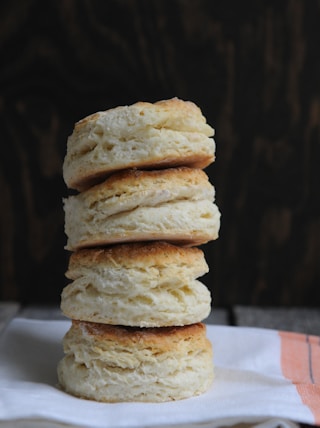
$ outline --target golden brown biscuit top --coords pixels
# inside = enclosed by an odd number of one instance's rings
[[[69,272],[81,266],[87,266],[99,264],[115,265],[136,266],[142,264],[149,266],[156,265],[161,266],[171,264],[182,264],[189,265],[199,263],[205,264],[203,251],[195,247],[181,247],[160,241],[155,242],[120,244],[99,249],[82,249],[71,254],[69,262]]]
[[[172,168],[157,170],[146,170],[130,169],[115,173],[108,178],[103,182],[96,185],[83,192],[82,191],[83,198],[87,196],[96,200],[100,193],[104,195],[110,194],[120,194],[127,191],[131,193],[135,191],[140,191],[146,188],[151,187],[156,189],[160,186],[167,186],[174,187],[182,185],[195,186],[202,186],[211,189],[212,187],[207,175],[203,170],[197,168],[181,167],[175,167],[177,168]]]
[[[72,329],[79,329],[82,335],[88,336],[98,342],[106,342],[110,341],[115,342],[122,346],[127,344],[130,347],[135,346],[144,348],[147,346],[159,348],[162,350],[174,348],[175,344],[183,342],[187,345],[190,341],[190,346],[194,346],[194,340],[207,341],[206,334],[206,327],[204,323],[199,323],[178,327],[165,327],[147,328],[118,326],[82,321],[72,320]]]
[[[176,98],[158,101],[154,103],[140,101],[128,106],[120,106],[103,111],[96,112],[78,121],[75,125],[75,131],[79,131],[83,127],[97,121],[100,117],[104,117],[122,115],[129,111],[136,114],[138,116],[150,115],[150,122],[152,122],[164,125],[163,120],[167,121],[167,128],[174,128],[181,125],[180,117],[185,124],[187,119],[191,120],[190,127],[190,131],[202,131],[206,136],[214,136],[214,129],[207,124],[205,118],[202,114],[201,109],[194,103],[190,101],[185,101],[175,97]],[[162,119],[158,116],[162,114]]]

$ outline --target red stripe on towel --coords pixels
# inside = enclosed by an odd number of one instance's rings
[[[320,425],[320,338],[316,336],[310,336],[298,333],[286,332],[279,332],[281,340],[281,364],[283,375],[295,385],[303,403],[309,407],[315,418],[315,424]]]

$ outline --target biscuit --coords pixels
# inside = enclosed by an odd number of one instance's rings
[[[65,232],[68,238],[66,249],[72,251],[82,248],[134,241],[165,240],[176,244],[190,246],[200,245],[217,238],[220,225],[220,214],[217,206],[213,203],[215,194],[214,189],[207,176],[202,170],[184,167],[170,169],[149,171],[130,170],[114,174],[104,182],[76,195],[70,196],[64,200],[65,220]]]
[[[157,169],[182,165],[200,168],[204,168],[214,161],[215,155],[215,143],[213,139],[214,131],[207,123],[201,111],[194,103],[174,98],[154,103],[139,102],[129,106],[123,106],[92,114],[76,123],[74,129],[67,142],[67,151],[63,166],[63,174],[66,185],[70,188],[81,191],[104,179],[113,172],[125,169],[135,168],[144,169]]]
[[[63,289],[61,300],[61,310],[68,318],[108,324],[129,326],[148,327],[182,326],[203,321],[209,314],[211,309],[211,298],[210,293],[206,286],[196,279],[209,271],[202,251],[197,248],[182,248],[162,242],[149,243],[124,244],[104,249],[86,249],[73,253],[70,258],[68,270],[65,275],[74,281]]]
[[[205,325],[200,323],[189,326],[146,329],[123,327],[77,321],[73,321],[70,329],[63,339],[65,356],[58,364],[58,379],[63,390],[78,397],[104,402],[160,402],[183,399],[203,393],[210,388],[213,378],[213,370],[212,347],[210,342],[207,338]]]

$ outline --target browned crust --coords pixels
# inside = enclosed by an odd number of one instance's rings
[[[102,233],[98,236],[94,236],[81,240],[74,245],[72,249],[74,251],[89,248],[105,246],[129,242],[150,241],[165,241],[175,245],[179,245],[183,247],[195,247],[206,243],[217,238],[217,236],[213,237],[211,233],[207,233],[205,230],[201,232],[179,232],[174,231],[165,233],[160,231],[151,233],[142,233],[138,231],[134,231],[118,234]]]
[[[144,328],[137,327],[115,326],[107,324],[96,323],[85,321],[72,320],[72,329],[81,329],[82,334],[90,336],[96,341],[100,342],[109,341],[116,342],[122,345],[127,345],[131,347],[137,344],[144,347],[149,346],[159,346],[170,349],[172,346],[172,342],[193,340],[206,338],[206,327],[204,323],[199,323],[183,326],[166,327]]]
[[[141,242],[126,244],[119,244],[111,247],[98,249],[96,248],[79,250],[71,254],[69,262],[69,269],[72,270],[82,265],[87,266],[99,264],[123,264],[135,266],[138,262],[147,265],[163,265],[179,263],[187,264],[187,265],[200,262],[204,260],[204,256],[203,251],[198,248],[193,248],[179,247],[166,242],[160,242]]]
[[[75,124],[75,128],[79,129],[84,126],[90,122],[94,122],[103,114],[107,114],[110,112],[115,112],[118,110],[120,111],[124,108],[133,108],[137,107],[142,110],[154,109],[160,111],[172,112],[177,111],[182,115],[194,116],[195,117],[202,118],[202,114],[201,110],[197,105],[190,101],[186,101],[179,99],[175,97],[175,98],[165,100],[161,100],[154,103],[147,102],[143,101],[139,101],[129,106],[120,106],[116,107],[100,112],[96,112],[92,114],[87,116],[80,120]]]
[[[145,188],[166,182],[171,186],[177,184],[199,185],[210,186],[211,188],[208,177],[203,170],[196,168],[191,168],[183,166],[183,167],[172,168],[157,170],[150,170],[130,169],[118,172],[113,174],[103,182],[87,190],[85,194],[99,193],[102,191],[112,191],[119,193],[124,189],[130,188],[134,189],[135,187],[141,189],[141,187]]]
[[[199,169],[203,169],[215,161],[215,155],[209,155],[199,154],[197,155],[194,154],[190,156],[186,156],[180,155],[178,160],[176,157],[162,159],[148,159],[143,162],[140,160],[126,164],[126,169],[132,169],[137,167],[141,170],[147,171],[154,168],[161,170],[170,168],[179,167],[182,165],[192,168]],[[81,169],[75,177],[70,180],[70,187],[80,191],[84,191],[87,189],[100,183],[111,175],[124,169],[122,165],[121,167],[117,168],[108,167],[108,170],[104,167],[96,167],[91,172],[86,170],[82,175]]]

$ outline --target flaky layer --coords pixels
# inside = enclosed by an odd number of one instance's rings
[[[66,248],[70,250],[75,250],[81,248],[130,241],[165,240],[185,245],[198,245],[217,238],[220,225],[220,213],[214,202],[214,189],[205,173],[199,169],[183,168],[175,168],[161,171],[128,171],[111,177],[103,183],[75,196],[71,196],[64,200],[65,218],[65,230],[68,240]]]
[[[63,389],[70,393],[81,397],[105,402],[128,401],[151,401],[158,402],[182,399],[205,392],[211,385],[213,378],[213,365],[211,344],[206,337],[204,324],[195,324],[191,326],[181,327],[150,329],[130,329],[79,322],[74,322],[64,338],[64,350],[66,355],[59,364],[58,369],[59,381]]]
[[[108,324],[147,327],[179,326],[196,323],[203,320],[209,315],[211,307],[211,299],[209,290],[196,279],[209,271],[202,251],[196,248],[181,248],[165,243],[157,242],[153,243],[120,245],[106,249],[81,250],[72,254],[66,275],[74,281],[63,289],[61,300],[61,308],[63,313],[70,318]]]
[[[115,171],[136,167],[141,169],[185,165],[201,168],[208,166],[214,160],[215,144],[212,138],[214,131],[207,123],[199,108],[195,104],[175,98],[155,103],[139,102],[130,106],[123,106],[93,114],[76,123],[73,133],[69,138],[63,168],[64,179],[68,187],[80,190],[87,188],[97,181]]]

